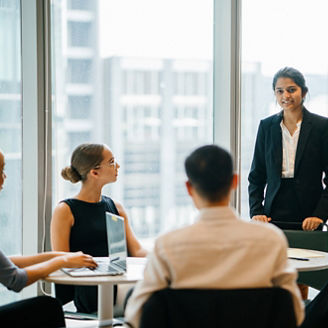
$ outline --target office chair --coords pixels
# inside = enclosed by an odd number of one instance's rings
[[[288,230],[284,229],[283,231],[289,243],[289,247],[296,248],[309,249],[321,251],[328,252],[328,231],[318,231]],[[298,278],[298,283],[305,284],[316,289],[321,290],[328,281],[328,269],[324,270],[308,272],[300,272]]]
[[[280,288],[228,289],[230,290],[214,289],[171,289],[167,288],[156,292],[147,300],[143,307],[140,325],[140,328],[191,328],[195,327],[236,328],[244,327],[261,328],[296,328],[296,322],[292,298],[288,291]]]

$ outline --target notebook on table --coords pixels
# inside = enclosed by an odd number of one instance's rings
[[[64,268],[61,270],[69,275],[74,277],[103,276],[120,275],[125,273],[127,266],[126,262],[127,256],[126,240],[124,222],[124,218],[114,214],[106,212],[106,225],[109,255],[108,259],[104,260],[105,259],[100,260],[96,258],[95,259],[98,265],[98,267],[94,269],[85,268]]]

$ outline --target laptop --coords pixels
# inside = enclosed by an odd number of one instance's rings
[[[124,218],[114,214],[106,212],[106,225],[109,254],[109,258],[94,258],[98,265],[98,267],[94,269],[90,269],[85,267],[81,268],[63,268],[62,271],[71,276],[76,277],[108,276],[121,275],[125,273],[127,266],[126,262],[127,256],[126,240],[124,222]]]

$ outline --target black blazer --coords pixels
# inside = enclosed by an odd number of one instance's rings
[[[296,195],[303,218],[313,216],[318,217],[324,220],[328,219],[328,191],[326,187],[328,180],[328,119],[324,117],[311,113],[303,107],[303,118],[296,153],[294,173],[294,177],[296,188]],[[250,216],[265,214],[264,215],[270,216],[273,201],[279,189],[281,181],[282,161],[282,134],[280,124],[283,117],[282,112],[260,121],[251,168],[248,179],[250,184],[248,188],[249,194]],[[323,180],[325,187],[322,183],[323,173],[326,173]]]

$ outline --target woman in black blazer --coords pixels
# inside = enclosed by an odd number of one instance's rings
[[[300,229],[307,230],[315,230],[321,223],[325,222],[328,216],[328,191],[326,187],[328,180],[328,119],[310,112],[302,105],[308,90],[303,75],[295,69],[286,67],[276,73],[273,80],[273,88],[278,104],[282,107],[282,111],[261,121],[259,126],[253,159],[249,176],[249,194],[250,216],[253,220],[268,222],[299,222]]]

